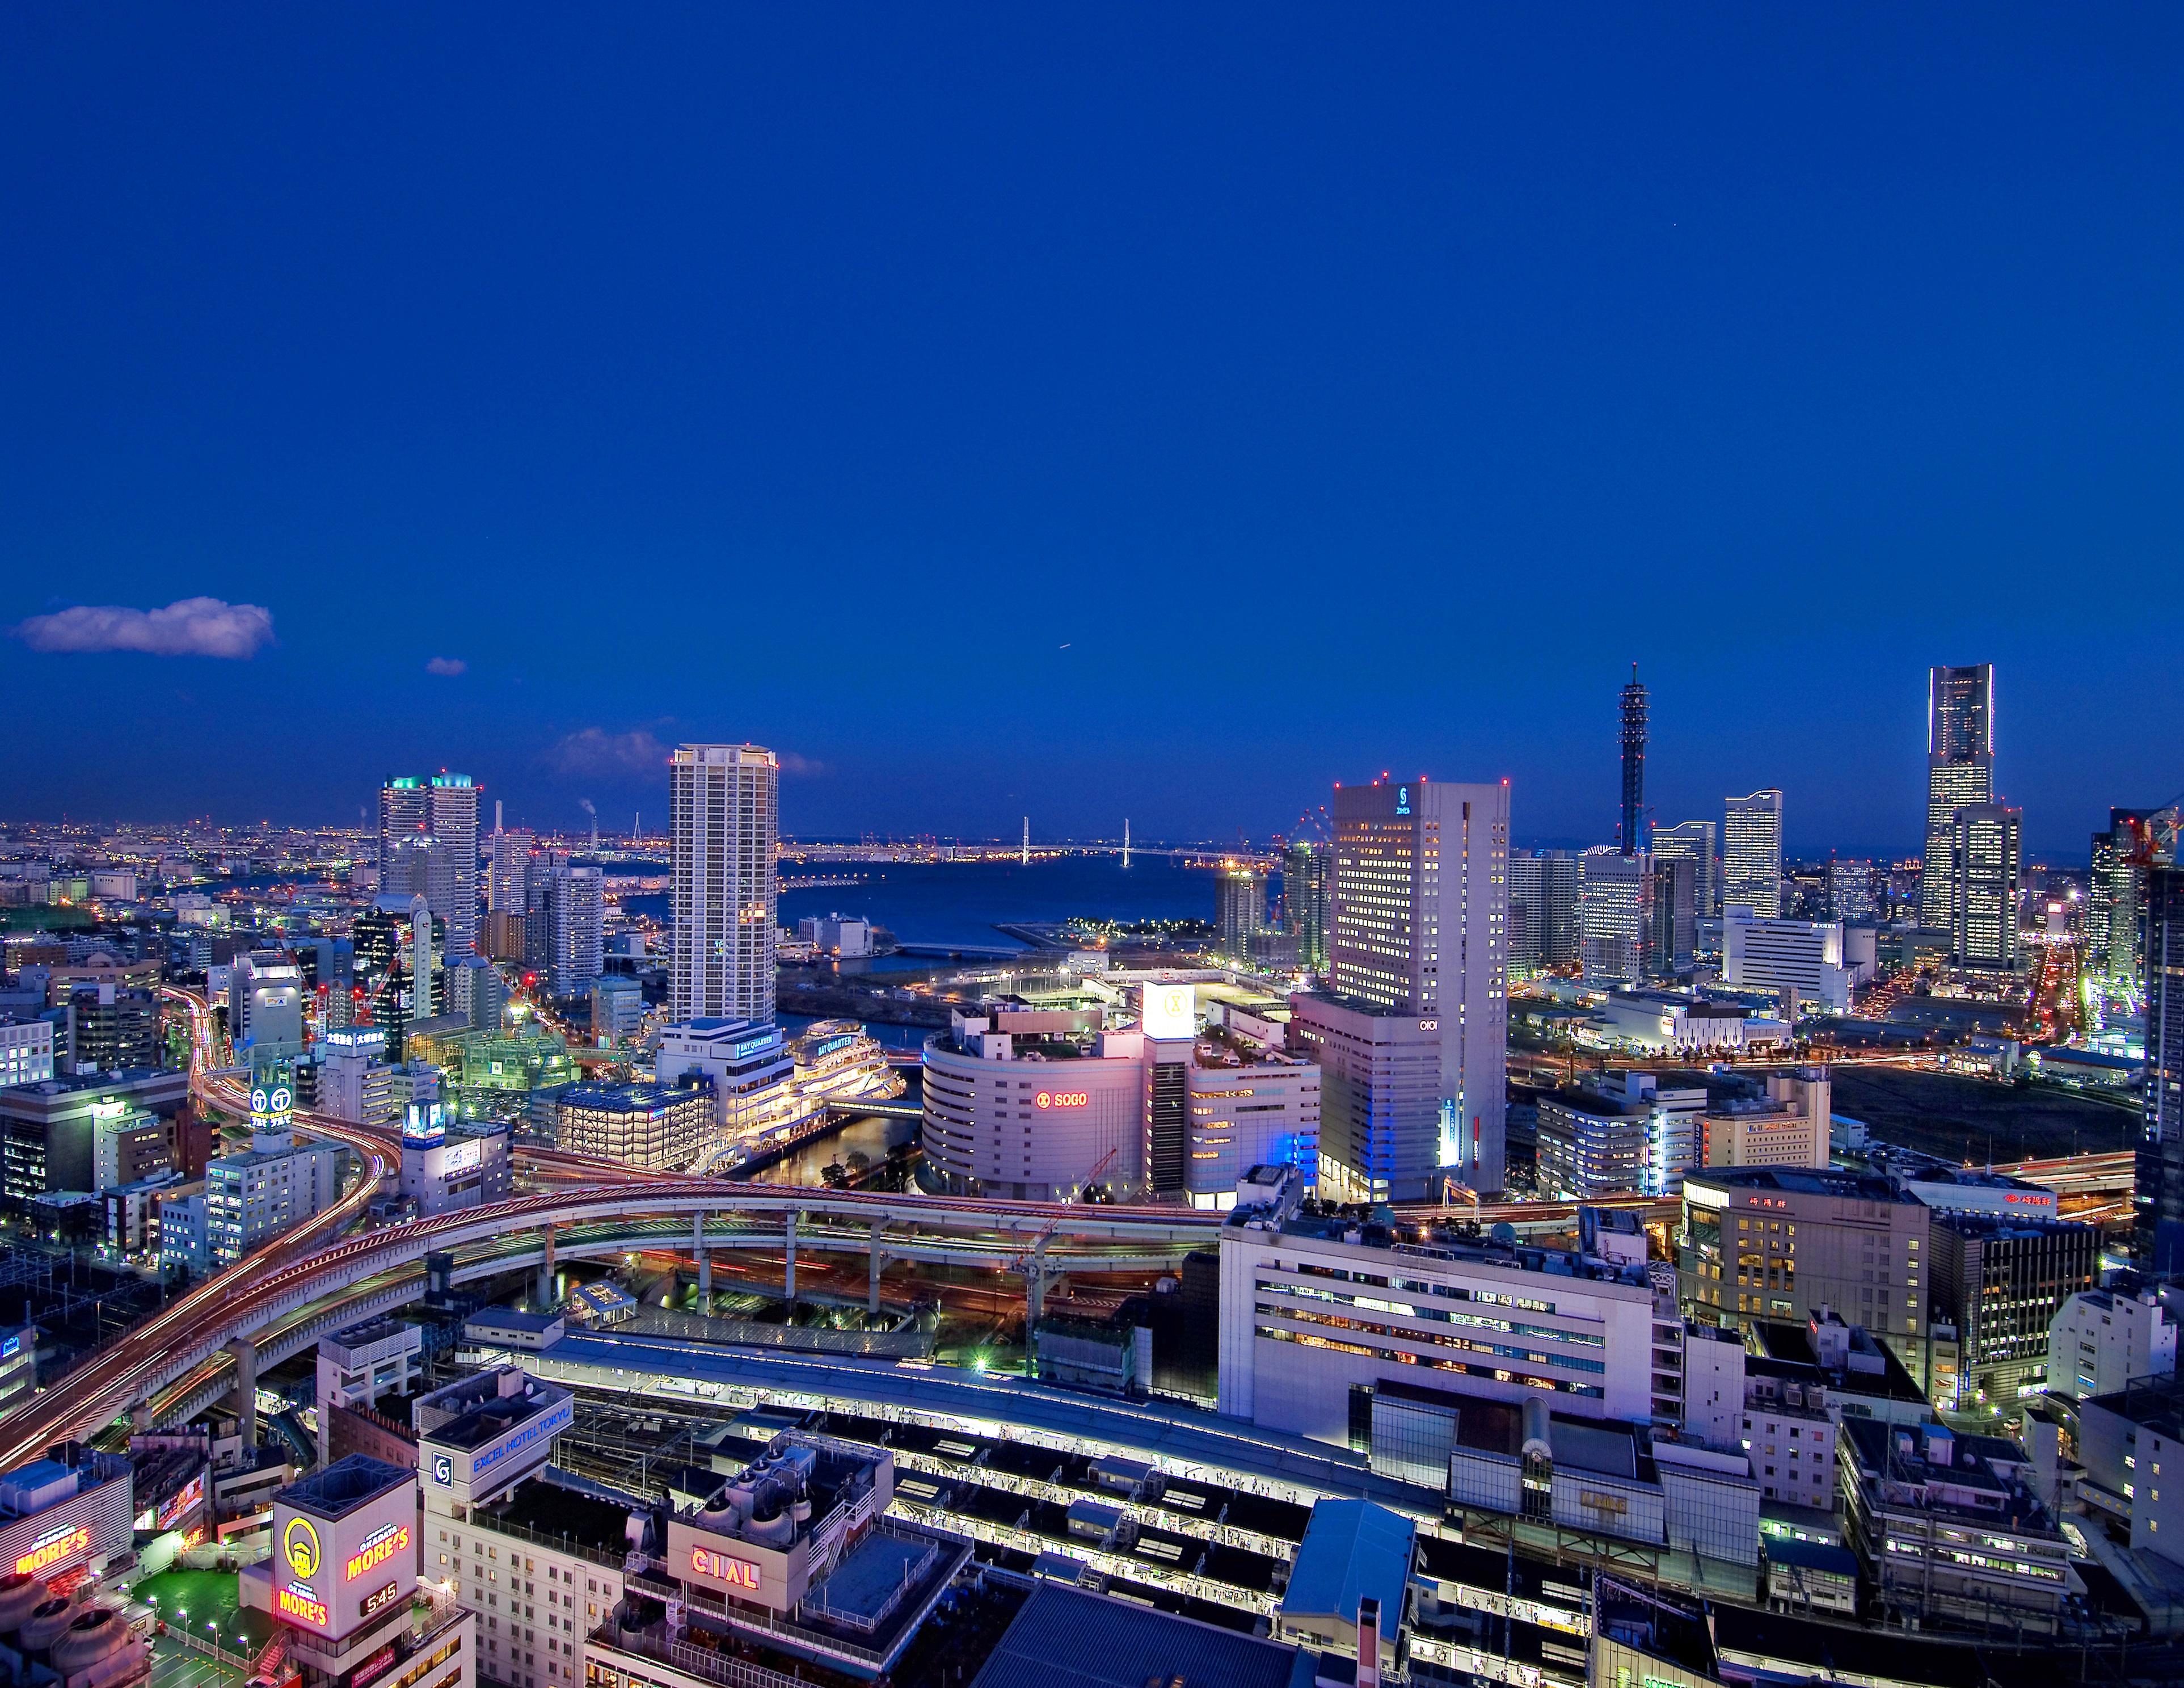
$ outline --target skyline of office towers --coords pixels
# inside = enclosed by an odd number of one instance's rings
[[[1919,911],[1920,927],[1936,931],[1954,931],[1953,898],[1956,880],[1951,857],[1955,835],[1954,817],[1958,809],[1994,801],[1994,747],[1992,663],[1962,666],[1936,666],[1930,668],[1928,721],[1928,791],[1925,850]]]
[[[2142,1103],[2142,1135],[2136,1159],[2134,1195],[2137,1246],[2155,1272],[2175,1270],[2184,1257],[2184,868],[2159,859],[2142,868],[2145,1076]]]
[[[1722,838],[1722,907],[1748,906],[1760,918],[1778,918],[1783,913],[1783,792],[1766,788],[1744,796],[1727,798]]]
[[[1301,839],[1289,843],[1283,858],[1283,911],[1284,932],[1297,941],[1297,963],[1316,975],[1324,976],[1328,965],[1328,939],[1332,850],[1329,845]]]
[[[2022,882],[2021,811],[2008,805],[1990,803],[1960,806],[1954,815],[1951,859],[1955,883],[1952,894],[1952,957],[1958,967],[1993,971],[2014,971],[2020,954],[2017,905]]]
[[[1669,827],[1656,827],[1652,830],[1650,854],[1657,863],[1664,860],[1690,860],[1694,865],[1694,908],[1698,917],[1708,917],[1720,913],[1718,843],[1719,827],[1711,820],[1687,821]]]
[[[688,744],[676,749],[670,761],[673,933],[670,973],[671,1019],[714,1017],[772,1022],[776,1011],[775,953],[779,761],[772,751],[750,744]]]
[[[1335,832],[1330,925],[1329,989],[1334,998],[1379,1016],[1408,1019],[1439,1045],[1438,1123],[1432,1133],[1335,1131],[1323,1136],[1361,1144],[1368,1165],[1351,1169],[1369,1187],[1385,1185],[1396,1199],[1424,1194],[1435,1172],[1446,1169],[1474,1189],[1499,1189],[1503,1182],[1506,1101],[1508,784],[1420,781],[1336,787],[1333,808]],[[1371,1098],[1330,1078],[1323,1111],[1370,1104]]]
[[[1222,954],[1242,959],[1253,954],[1254,941],[1265,925],[1266,905],[1266,871],[1253,865],[1229,863],[1222,866],[1216,877],[1216,945]]]
[[[1645,757],[1648,733],[1648,693],[1637,678],[1637,664],[1633,661],[1630,679],[1620,694],[1621,817],[1618,843],[1623,855],[1633,855],[1648,849],[1644,797]]]
[[[379,833],[382,894],[424,894],[432,912],[443,922],[447,958],[458,961],[476,953],[478,890],[478,805],[481,790],[470,776],[443,771],[429,777],[392,777],[382,784],[380,794]]]

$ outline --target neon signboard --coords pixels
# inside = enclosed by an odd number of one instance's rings
[[[694,1546],[691,1555],[691,1569],[695,1574],[723,1581],[752,1592],[757,1591],[760,1586],[760,1568],[756,1564],[731,1557],[702,1546]]]
[[[284,1557],[297,1577],[306,1580],[316,1574],[323,1555],[315,1528],[305,1518],[292,1518],[283,1533],[282,1547]]]
[[[393,1602],[400,1593],[399,1579],[389,1582],[364,1599],[359,1608],[363,1618],[369,1618]]]
[[[204,1474],[200,1472],[159,1508],[157,1527],[162,1530],[171,1529],[178,1520],[201,1504],[204,1495]]]
[[[443,1177],[479,1167],[482,1157],[482,1146],[476,1139],[452,1145],[445,1150],[442,1164]]]
[[[1058,1092],[1039,1091],[1035,1097],[1035,1106],[1043,1110],[1053,1108],[1072,1109],[1086,1106],[1089,1100],[1089,1093],[1082,1091]]]
[[[322,1629],[329,1626],[330,1618],[326,1606],[307,1585],[298,1582],[291,1584],[277,1591],[276,1607],[282,1615]]]
[[[1163,1039],[1191,1038],[1195,1035],[1195,989],[1189,984],[1152,984],[1144,988],[1139,1028],[1147,1037]]]
[[[410,1533],[407,1525],[391,1523],[373,1534],[359,1551],[348,1560],[345,1567],[344,1581],[351,1581],[373,1569],[410,1546]]]
[[[14,1570],[18,1574],[36,1575],[71,1555],[87,1549],[89,1543],[88,1526],[64,1526],[37,1538],[28,1552],[16,1561]]]

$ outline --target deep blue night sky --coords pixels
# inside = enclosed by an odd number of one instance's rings
[[[1510,776],[1520,837],[1605,839],[1616,814],[1614,695],[1634,657],[1653,689],[1658,817],[1719,815],[1723,794],[1780,784],[1796,847],[1916,845],[1927,663],[1995,661],[2002,785],[2037,849],[2076,852],[2106,806],[2181,788],[2178,460],[2184,437],[2184,14],[2175,8],[9,8],[1,18],[0,609],[6,816],[352,819],[382,772],[453,765],[540,826],[666,811],[655,740],[751,738],[800,759],[783,799],[792,832],[1065,833],[1219,837],[1284,827],[1336,777]],[[131,618],[31,622],[75,604],[149,610],[196,596],[270,610],[274,639],[248,658],[81,651]],[[189,615],[153,625],[153,643],[200,639]],[[210,631],[257,642],[215,607]]]

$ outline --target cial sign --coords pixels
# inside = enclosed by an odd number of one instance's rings
[[[1039,1091],[1035,1097],[1035,1106],[1043,1110],[1052,1108],[1072,1109],[1086,1106],[1089,1101],[1089,1093],[1081,1091],[1053,1092]]]
[[[755,1564],[700,1546],[694,1546],[691,1555],[691,1569],[695,1574],[713,1578],[754,1592],[760,1589],[760,1568]]]

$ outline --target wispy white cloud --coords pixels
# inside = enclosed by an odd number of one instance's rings
[[[783,751],[776,753],[782,772],[794,777],[818,777],[828,772],[827,764],[792,751]]]
[[[193,597],[148,610],[123,606],[77,606],[23,621],[10,631],[36,651],[60,653],[131,651],[163,655],[197,655],[233,660],[247,660],[274,638],[271,611],[255,604],[231,604],[210,597]]]
[[[446,677],[458,677],[466,671],[466,661],[457,658],[434,656],[425,664],[425,670],[428,674]]]
[[[548,752],[547,760],[563,773],[610,775],[655,774],[666,765],[669,753],[666,746],[649,731],[638,730],[616,735],[594,726],[566,736]]]

